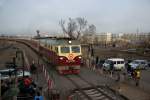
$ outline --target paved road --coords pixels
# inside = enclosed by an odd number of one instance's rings
[[[146,91],[150,94],[150,76],[149,78],[150,73],[150,69],[146,70],[143,70],[141,73],[140,87]]]

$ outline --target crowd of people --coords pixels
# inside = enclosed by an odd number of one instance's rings
[[[8,80],[1,80],[1,94],[2,96],[5,95],[6,92],[15,86],[16,83],[16,88],[19,90],[18,95],[22,94],[21,95],[35,96],[40,93],[40,91],[37,86],[37,85],[30,76],[25,76],[21,78],[17,78],[16,82],[14,78],[9,78]],[[36,71],[36,66],[34,62],[34,60],[30,66],[30,71],[31,73],[35,73]],[[11,77],[11,75],[9,76]]]
[[[99,71],[101,74],[104,74],[104,71],[103,66],[104,60],[102,60],[102,63],[98,56],[94,57],[92,55],[90,59],[89,57],[85,62],[85,65],[89,68],[93,70]],[[139,83],[141,75],[141,70],[137,68],[138,69],[134,69],[129,65],[131,64],[127,63],[125,64],[126,68],[126,72],[123,73],[127,75],[127,77],[132,78],[135,82],[137,87],[139,84]],[[110,73],[111,78],[112,76],[115,71],[113,62],[111,63],[110,64],[110,69],[106,71],[109,73]],[[120,74],[118,74],[119,72],[117,73],[117,77],[118,75],[117,81],[121,80],[120,79]]]

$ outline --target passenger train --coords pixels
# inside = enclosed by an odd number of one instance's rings
[[[45,57],[46,59],[52,66],[56,67],[56,70],[61,74],[76,74],[80,73],[80,68],[82,56],[81,50],[81,46],[79,42],[76,40],[71,40],[68,38],[42,38],[38,39],[34,40],[36,39],[33,40],[37,42],[34,42],[35,47],[36,45],[37,50],[39,50],[40,54],[43,55],[44,59]]]

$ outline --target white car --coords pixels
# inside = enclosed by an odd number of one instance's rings
[[[130,64],[131,68],[135,69],[139,68],[140,69],[146,69],[148,66],[148,62],[145,60],[133,60]]]
[[[115,70],[121,70],[125,68],[125,63],[124,59],[118,58],[113,58],[105,60],[105,63],[103,65],[104,69],[109,70],[112,63],[113,63],[113,66]]]

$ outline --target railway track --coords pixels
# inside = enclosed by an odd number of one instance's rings
[[[106,86],[97,86],[93,84],[90,82],[89,82],[79,75],[75,75],[75,77],[65,76],[66,78],[72,82],[72,84],[77,88],[73,90],[70,96],[71,100],[77,100],[75,99],[82,100],[128,100],[127,98],[123,96],[112,90]],[[77,78],[81,80],[87,84],[88,84],[88,87],[84,87],[80,85],[79,86],[79,81],[78,81],[74,79],[78,79]]]

